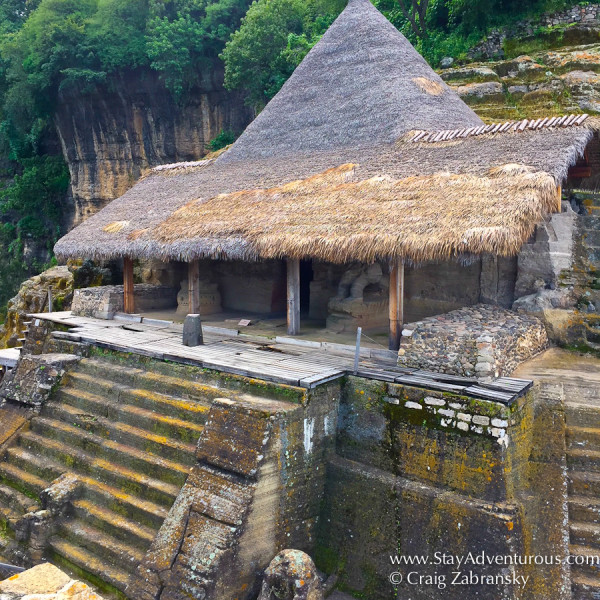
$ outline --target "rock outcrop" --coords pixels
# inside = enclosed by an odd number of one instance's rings
[[[166,88],[156,72],[145,70],[133,71],[116,77],[91,93],[83,95],[79,89],[61,93],[54,121],[70,171],[73,202],[73,212],[67,219],[66,228],[74,226],[126,191],[139,177],[145,168],[159,164],[200,159],[207,151],[207,145],[222,129],[240,133],[251,119],[253,114],[239,93],[227,92],[223,87],[223,68],[220,62],[215,61],[207,70],[199,87],[191,92],[185,101],[177,102]]]
[[[565,47],[523,55],[513,59],[482,63],[472,63],[466,66],[442,70],[441,76],[461,97],[468,104],[473,107],[481,118],[487,121],[497,121],[506,119],[533,118],[581,112],[600,113],[600,44],[596,43]],[[600,25],[596,34],[600,37]]]
[[[51,291],[53,310],[69,310],[73,292],[73,276],[67,266],[57,266],[25,281],[21,286],[17,295],[9,301],[7,317],[0,331],[0,347],[15,347],[19,345],[19,340],[23,335],[26,328],[25,324],[27,313],[47,312],[49,299],[48,291]]]

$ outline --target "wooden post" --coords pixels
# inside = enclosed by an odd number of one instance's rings
[[[398,351],[400,347],[401,332],[403,324],[404,294],[404,264],[403,262],[394,264],[390,273],[389,298],[389,319],[390,323],[389,340],[389,350]]]
[[[287,331],[289,335],[298,335],[300,328],[300,261],[296,259],[287,259]]]
[[[562,186],[558,186],[557,194],[558,196],[558,213],[561,213],[562,211]]]
[[[188,263],[188,281],[189,303],[188,314],[200,314],[200,300],[199,277],[199,260],[194,260]]]
[[[134,286],[133,275],[133,260],[128,257],[124,257],[123,268],[124,294],[124,312],[130,314],[135,312]]]

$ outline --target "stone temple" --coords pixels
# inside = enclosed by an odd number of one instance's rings
[[[125,194],[76,227],[55,245],[61,260],[117,261],[122,267],[123,285],[76,289],[71,311],[32,314],[19,358],[13,356],[0,386],[0,558],[26,567],[49,560],[115,597],[146,600],[280,598],[278,587],[303,550],[312,557],[323,581],[284,598],[348,597],[370,598],[584,599],[600,595],[600,524],[600,418],[598,361],[548,347],[558,343],[600,350],[597,231],[599,214],[600,121],[585,114],[485,124],[427,64],[412,46],[367,0],[352,0],[272,101],[230,148],[199,162],[156,166]],[[392,563],[395,555],[431,557],[416,576]],[[470,556],[467,585],[451,584],[457,558]],[[203,321],[203,344],[185,328]]]

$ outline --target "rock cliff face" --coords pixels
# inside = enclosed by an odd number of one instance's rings
[[[60,99],[55,116],[55,124],[70,171],[73,202],[72,214],[66,216],[66,227],[70,229],[123,193],[136,181],[144,169],[157,164],[199,159],[206,153],[207,143],[223,129],[240,133],[252,118],[251,110],[245,105],[240,94],[227,92],[223,87],[223,69],[219,62],[207,69],[200,86],[191,92],[185,102],[177,103],[155,72],[139,70],[115,77],[92,93],[83,93],[79,90],[64,92]]]
[[[547,117],[575,112],[600,113],[600,24],[597,29],[587,30],[588,42],[592,36],[596,38],[596,43],[569,46],[522,55],[514,59],[472,64],[461,67],[442,70],[441,76],[482,119],[489,122],[512,119]]]

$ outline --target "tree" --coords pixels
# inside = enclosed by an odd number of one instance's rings
[[[258,109],[262,108],[266,102],[276,94],[299,63],[319,39],[343,8],[344,4],[343,0],[259,0],[251,5],[239,29],[232,35],[220,57],[225,61],[225,84],[228,89],[243,89],[248,95],[248,101]]]
[[[429,4],[429,0],[398,0],[400,8],[404,16],[410,24],[413,31],[417,36],[422,38],[427,37],[427,23],[426,19],[427,15],[427,11]]]

